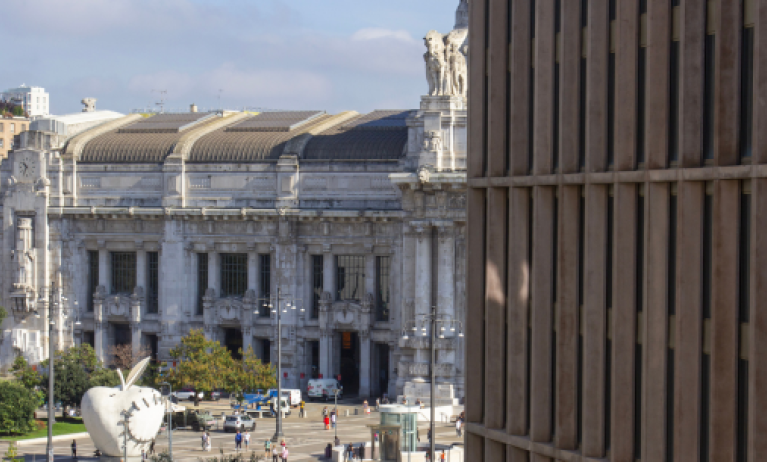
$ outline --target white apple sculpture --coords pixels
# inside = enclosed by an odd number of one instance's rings
[[[150,359],[146,358],[133,367],[126,381],[118,368],[118,372],[122,385],[114,388],[104,387],[94,387],[86,392],[81,403],[81,411],[85,426],[95,445],[104,456],[123,457],[123,446],[127,441],[127,457],[139,457],[143,449],[148,450],[149,445],[156,436],[164,418],[165,401],[156,389],[132,386],[142,375]]]

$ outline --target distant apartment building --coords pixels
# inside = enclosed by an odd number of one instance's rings
[[[23,84],[19,87],[6,90],[0,96],[5,101],[9,101],[21,105],[24,109],[28,116],[32,118],[40,116],[45,116],[49,115],[49,94],[41,87],[30,87]]]
[[[26,118],[14,117],[12,118],[0,118],[0,159],[4,159],[7,158],[8,152],[14,148],[14,137],[29,129],[30,120]]]

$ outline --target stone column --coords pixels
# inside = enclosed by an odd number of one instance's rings
[[[98,241],[99,249],[99,285],[105,289],[105,294],[111,293],[111,269],[109,253],[106,247],[105,241]]]
[[[416,243],[417,239],[411,225],[405,225],[403,231],[402,256],[402,273],[401,280],[402,294],[400,299],[402,308],[401,319],[403,328],[406,323],[413,319],[414,311],[415,287]]]
[[[323,268],[323,284],[324,292],[330,294],[331,300],[335,300],[336,296],[336,277],[334,256],[329,247],[324,251]]]
[[[134,359],[139,357],[142,344],[141,315],[141,299],[135,292],[131,297],[130,304],[131,302],[129,318],[132,334],[131,338],[132,342],[132,353]]]
[[[145,293],[148,293],[147,274],[147,253],[143,246],[143,241],[136,241],[136,286],[144,289]]]
[[[415,315],[426,315],[430,313],[432,304],[431,295],[432,274],[431,267],[432,251],[431,224],[428,222],[419,222],[413,224],[418,235],[416,242],[416,262],[415,285]]]
[[[247,349],[252,348],[252,338],[253,340],[252,328],[248,325],[243,327],[242,331],[243,339],[243,347],[242,345],[243,355],[249,350]],[[252,306],[250,304],[246,304],[243,309],[248,309]]]
[[[438,241],[438,266],[436,278],[438,278],[437,299],[437,313],[445,316],[446,319],[457,321],[454,302],[455,298],[455,231],[453,222],[443,222],[438,225],[439,234]],[[455,364],[455,349],[443,350],[438,352],[438,362],[445,363]],[[455,335],[457,335],[459,328],[458,323],[454,324],[456,330]],[[447,331],[450,326],[444,325]]]
[[[93,296],[94,314],[94,328],[95,354],[100,361],[105,362],[106,332],[106,322],[103,308],[104,306],[104,286],[99,286]]]
[[[360,364],[359,393],[360,397],[370,397],[370,376],[371,348],[371,344],[370,331],[366,329],[359,331],[360,347]]]
[[[216,296],[220,293],[220,289],[219,254],[215,250],[215,246],[210,246],[208,256],[208,289],[214,289],[214,296]]]
[[[330,328],[330,322],[329,317],[331,313],[330,311],[331,297],[329,292],[324,292],[319,305],[319,317],[318,321],[320,333],[320,355],[319,353],[320,368],[319,372],[323,378],[327,378],[331,377],[332,365],[332,332]],[[329,260],[326,255],[325,261]]]

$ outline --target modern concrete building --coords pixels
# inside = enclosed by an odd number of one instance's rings
[[[31,87],[23,84],[19,87],[6,90],[0,96],[5,101],[13,102],[22,106],[29,117],[33,118],[41,116],[47,116],[50,112],[50,107],[49,94],[41,87]]]
[[[30,126],[30,120],[22,117],[0,117],[0,159],[4,159],[8,156],[8,152],[14,149],[16,141],[20,135],[28,130]]]
[[[767,243],[761,231],[767,212],[767,106],[759,104],[767,95],[767,2],[759,0],[692,1],[688,0],[471,0],[470,28],[467,285],[467,460],[480,461],[742,462],[767,460],[767,309]]]

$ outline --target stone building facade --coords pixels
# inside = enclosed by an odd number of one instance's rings
[[[420,110],[348,112],[333,115],[320,111],[245,113],[237,112],[131,115],[108,121],[71,137],[61,149],[45,149],[36,144],[13,152],[0,166],[2,202],[2,301],[11,314],[2,326],[0,360],[6,369],[18,353],[35,363],[49,356],[45,323],[51,292],[71,314],[54,310],[56,348],[80,342],[92,343],[99,357],[109,362],[110,346],[122,344],[149,348],[159,361],[169,361],[169,352],[190,329],[203,329],[206,335],[236,352],[250,348],[265,361],[275,362],[277,340],[282,342],[283,387],[304,389],[309,378],[341,376],[347,394],[373,396],[401,394],[407,384],[428,381],[429,343],[419,338],[402,339],[402,330],[435,305],[439,314],[455,321],[456,329],[437,341],[436,381],[453,387],[455,397],[463,396],[463,343],[459,335],[465,315],[465,217],[466,99],[446,94],[424,97]],[[269,300],[277,310],[276,294],[283,296],[283,331],[277,332],[275,314],[263,303]]]

